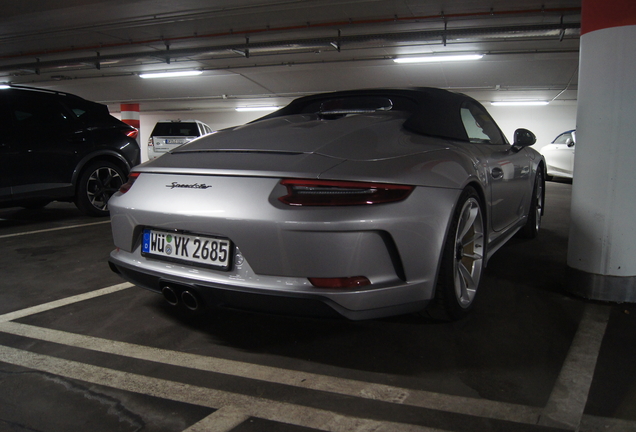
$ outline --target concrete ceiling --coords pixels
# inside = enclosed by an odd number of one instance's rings
[[[5,4],[0,22],[0,81],[70,92],[92,100],[108,103],[112,111],[117,111],[121,102],[140,102],[142,111],[229,110],[237,106],[281,105],[302,94],[356,88],[432,86],[462,91],[484,102],[499,100],[552,100],[556,103],[576,100],[581,0],[508,1],[498,0],[423,1],[419,0],[190,0],[171,1],[157,0],[22,0]],[[394,57],[446,53],[482,53],[483,59],[472,62],[413,64],[395,64]],[[182,70],[196,69],[204,72],[199,77],[146,80],[139,78],[141,72]]]

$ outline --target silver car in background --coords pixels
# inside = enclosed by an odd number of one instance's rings
[[[189,142],[201,136],[209,134],[213,132],[210,126],[198,120],[166,120],[157,122],[149,137],[148,144],[148,159],[154,159],[164,154],[169,151]]]
[[[576,130],[570,130],[560,134],[554,139],[552,143],[545,146],[540,149],[541,154],[543,155],[546,161],[546,174],[548,179],[554,176],[559,177],[573,179],[573,173],[576,138]]]
[[[526,238],[538,235],[544,200],[544,159],[530,147],[536,140],[532,132],[518,128],[511,146],[483,106],[468,96],[434,88],[421,89],[346,91],[304,97],[259,120],[198,139],[134,169],[127,184],[109,201],[115,247],[110,257],[111,268],[132,283],[160,294],[171,304],[194,310],[206,305],[306,315],[341,315],[354,320],[417,312],[444,319],[460,319],[471,311],[486,261],[519,230]]]

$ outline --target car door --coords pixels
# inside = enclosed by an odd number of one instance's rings
[[[478,155],[480,165],[485,170],[486,176],[487,191],[490,195],[490,216],[491,226],[494,231],[500,231],[511,225],[527,214],[532,188],[531,161],[525,149],[517,150],[509,144],[496,124],[485,110],[476,104],[465,103],[461,111],[462,120],[475,154]]]
[[[572,175],[573,170],[575,147],[575,131],[571,131],[560,134],[552,143],[553,148],[550,154],[550,158],[548,162],[553,168],[562,173]]]
[[[11,99],[9,109],[13,125],[7,141],[11,149],[13,174],[12,189],[14,198],[29,198],[41,196],[52,198],[73,196],[72,178],[76,164],[86,144],[86,132],[78,126],[72,114],[53,97],[39,93],[30,94],[22,91]]]

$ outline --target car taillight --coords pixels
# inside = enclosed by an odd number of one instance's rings
[[[129,191],[132,186],[137,178],[139,177],[140,173],[136,172],[131,172],[128,177],[128,181],[121,186],[119,190],[119,191],[123,194]]]
[[[311,284],[316,287],[321,288],[347,288],[360,287],[370,285],[370,282],[368,278],[364,276],[357,276],[353,277],[329,278],[308,278]]]
[[[153,147],[154,145],[153,139],[151,136],[148,141],[148,147]]]
[[[373,183],[338,181],[291,179],[281,180],[281,185],[286,186],[287,190],[287,195],[277,198],[283,203],[296,206],[328,206],[351,205],[362,205],[395,202],[405,199],[413,190],[415,186]]]
[[[132,130],[124,130],[126,136],[137,139],[139,133],[138,129],[134,129]]]

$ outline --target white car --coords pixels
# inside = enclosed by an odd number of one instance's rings
[[[199,137],[212,133],[214,131],[208,125],[198,120],[168,120],[157,122],[148,140],[148,158],[152,160],[170,151]]]
[[[547,178],[549,179],[554,176],[572,179],[573,175],[574,159],[576,139],[576,130],[571,130],[562,133],[555,138],[552,143],[547,145],[539,150],[545,158],[547,167]]]

